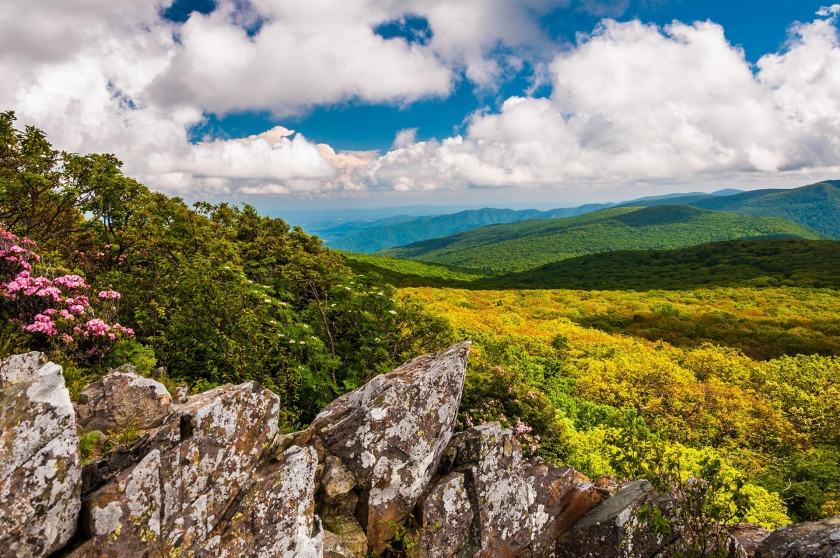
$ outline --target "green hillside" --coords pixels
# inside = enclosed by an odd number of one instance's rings
[[[478,274],[458,271],[440,265],[430,264],[413,260],[400,259],[378,255],[347,252],[342,252],[346,259],[346,265],[359,274],[377,273],[387,282],[393,285],[403,287],[435,286],[440,287],[458,287],[484,277]]]
[[[616,290],[683,290],[697,288],[748,286],[783,286],[840,288],[840,242],[829,240],[818,241],[804,240],[754,240],[720,242],[672,250],[648,250],[608,252],[583,256],[552,263],[519,273],[495,277],[474,283],[473,288]]]
[[[710,210],[731,212],[745,215],[778,217],[790,220],[834,238],[840,239],[840,180],[822,182],[794,189],[786,190],[771,189],[746,192],[729,196],[690,196],[660,200],[643,200],[627,203],[633,206],[651,206],[677,203]]]
[[[451,214],[415,217],[401,216],[360,224],[355,222],[344,224],[334,228],[316,231],[330,248],[361,253],[373,253],[388,248],[450,235],[488,225],[518,222],[535,219],[547,219],[580,215],[609,207],[612,204],[591,204],[573,208],[560,208],[544,211],[534,209],[520,210],[489,208],[463,211]]]
[[[823,235],[793,222],[779,218],[743,216],[705,210],[683,205],[663,205],[648,207],[625,207],[609,209],[570,218],[526,221],[519,223],[488,226],[446,237],[416,243],[383,251],[384,255],[411,259],[490,274],[520,271],[556,261],[593,253],[619,250],[662,249],[680,248],[724,240],[763,238],[822,239]]]

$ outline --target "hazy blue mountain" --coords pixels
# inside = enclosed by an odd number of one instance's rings
[[[314,231],[331,248],[363,253],[373,253],[384,249],[429,239],[442,237],[492,224],[511,223],[534,219],[544,219],[575,216],[610,207],[615,204],[591,204],[572,208],[560,208],[544,211],[534,209],[522,210],[487,208],[463,211],[447,215],[439,215],[415,217],[405,215],[369,222],[352,221],[331,228]]]

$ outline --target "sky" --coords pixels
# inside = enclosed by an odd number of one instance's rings
[[[313,210],[414,205],[555,203],[561,205],[622,200],[671,192],[790,187],[840,177],[840,3],[761,0],[174,0],[4,0],[0,5],[0,110],[14,110],[19,124],[41,127],[57,148],[80,153],[113,152],[124,162],[124,171],[154,189],[193,200],[248,202],[265,209]]]

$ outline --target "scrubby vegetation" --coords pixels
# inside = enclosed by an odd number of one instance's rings
[[[835,291],[729,289],[681,292],[617,293],[566,291],[476,291],[424,288],[404,290],[409,295],[421,299],[431,311],[450,320],[459,336],[474,338],[465,414],[491,400],[508,417],[521,417],[542,440],[551,440],[538,451],[548,459],[571,464],[590,475],[614,474],[631,477],[655,469],[655,455],[678,455],[685,480],[717,459],[730,479],[743,478],[753,507],[747,519],[773,527],[791,520],[813,519],[837,513],[840,491],[840,361],[837,357],[797,354],[798,348],[781,346],[791,352],[769,360],[751,359],[722,323],[719,330],[710,327],[706,342],[672,343],[605,331],[576,323],[586,316],[624,307],[641,311],[702,315],[720,306],[733,320],[759,318],[765,309],[785,307],[785,314],[756,320],[768,327],[773,319],[777,328],[784,328],[786,319],[800,313],[802,319],[789,335],[822,338],[829,344],[818,348],[829,353],[837,335],[826,336],[815,329],[825,318],[835,321],[840,294]],[[497,366],[506,372],[491,372]]]
[[[390,284],[397,286],[460,286],[466,283],[482,279],[484,275],[457,270],[441,265],[430,264],[418,261],[395,258],[381,255],[367,254],[348,252],[342,252],[346,259],[347,265],[359,274],[377,274]]]
[[[483,273],[515,272],[551,262],[592,253],[620,250],[679,248],[718,241],[749,238],[790,238],[813,239],[827,238],[819,233],[787,220],[771,217],[749,217],[676,205],[640,208],[628,207],[609,209],[571,218],[527,221],[519,223],[489,226],[446,237],[385,250],[386,255],[457,267]]]
[[[764,240],[719,242],[675,250],[647,250],[604,252],[556,262],[518,273],[495,277],[475,284],[478,288],[537,288],[638,290],[665,289],[683,290],[689,288],[745,285],[757,287],[787,286],[840,288],[840,276],[836,271],[840,266],[840,241],[772,240]]]
[[[349,265],[359,273],[376,273],[397,287],[433,286],[475,289],[530,289],[643,290],[658,289],[683,290],[697,288],[748,286],[758,288],[786,286],[791,287],[840,288],[840,276],[835,271],[840,268],[840,241],[822,241],[765,239],[725,241],[671,250],[643,250],[602,252],[554,262],[516,273],[485,276],[439,265],[378,255],[345,253]]]

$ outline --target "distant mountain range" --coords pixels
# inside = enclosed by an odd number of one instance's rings
[[[493,224],[511,223],[534,219],[543,219],[571,217],[614,206],[616,204],[591,204],[573,208],[560,208],[544,211],[533,209],[521,210],[490,208],[467,210],[445,215],[417,216],[401,215],[369,222],[353,221],[329,228],[310,231],[321,237],[330,248],[365,253],[374,253],[384,249],[429,239],[441,237]]]
[[[793,221],[840,240],[840,181],[826,181],[795,189],[768,189],[746,192],[730,189],[710,193],[679,193],[641,198],[618,204],[592,204],[571,208],[561,208],[544,211],[533,209],[520,210],[491,208],[473,209],[447,214],[419,216],[415,212],[410,215],[393,215],[378,220],[360,219],[338,223],[334,220],[311,224],[307,230],[321,237],[329,247],[363,253],[373,253],[389,248],[447,236],[489,225],[521,222],[536,219],[551,219],[573,217],[613,207],[671,205],[687,205],[698,208],[746,215],[779,217]]]
[[[840,239],[840,181],[826,181],[794,189],[768,189],[745,192],[724,196],[692,195],[659,199],[638,200],[621,204],[623,206],[650,206],[668,204],[679,204],[717,211],[722,211],[746,215],[779,217],[793,221],[836,239]]]
[[[527,220],[521,222],[485,226],[445,237],[428,240],[382,251],[384,255],[417,260],[472,271],[494,274],[519,271],[556,261],[593,253],[621,250],[680,248],[724,240],[769,238],[822,239],[826,236],[792,221],[775,217],[756,217],[708,210],[686,205],[650,205],[617,207],[568,218]],[[675,201],[683,198],[670,198]]]

